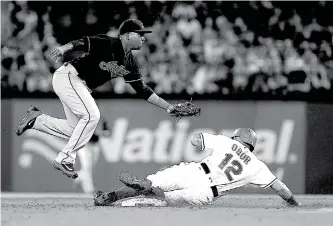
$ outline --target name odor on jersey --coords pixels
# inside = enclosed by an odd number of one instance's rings
[[[247,166],[248,162],[252,159],[246,154],[245,154],[239,146],[235,144],[233,144],[232,147],[232,151],[234,151]]]

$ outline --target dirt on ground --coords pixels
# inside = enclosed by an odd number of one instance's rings
[[[295,196],[303,204],[299,207],[288,207],[281,198],[275,195],[228,195],[221,198],[209,206],[199,207],[115,207],[94,207],[92,198],[65,198],[55,197],[49,198],[9,197],[11,198],[2,197],[1,210],[1,225],[6,226],[78,226],[109,226],[113,225],[118,226],[179,226],[183,226],[187,225],[194,226],[219,226],[223,225],[232,226],[246,225],[247,226],[277,226],[298,225],[321,226],[332,225],[333,219],[333,196],[324,195],[311,196],[309,195]]]

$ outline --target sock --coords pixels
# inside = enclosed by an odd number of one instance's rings
[[[152,192],[151,190],[152,194],[153,194],[159,198],[160,198],[164,199],[165,197],[164,191],[160,188],[158,187],[152,187]]]
[[[134,197],[142,194],[142,192],[136,191],[136,190],[126,186],[123,187],[114,191],[115,195],[118,198],[115,200],[118,200],[130,197]]]

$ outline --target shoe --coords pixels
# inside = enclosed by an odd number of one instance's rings
[[[72,163],[60,163],[54,160],[53,162],[54,166],[54,168],[60,171],[67,176],[71,178],[76,179],[78,176],[77,172],[75,171]]]
[[[102,191],[99,191],[95,192],[93,196],[94,196],[94,199],[99,197],[99,196],[103,194],[103,192]]]
[[[15,131],[18,136],[19,136],[24,133],[27,129],[31,129],[33,126],[37,117],[41,115],[42,113],[39,109],[34,106],[31,105],[27,111],[26,115],[23,118],[18,125],[16,131]]]
[[[104,193],[100,191],[97,191],[94,195],[94,205],[97,206],[112,206],[112,205],[116,200],[117,202],[117,197],[115,193],[116,192],[106,192]]]
[[[150,191],[152,188],[152,182],[146,179],[144,180],[140,180],[135,176],[129,172],[121,172],[119,176],[119,180],[127,186],[132,188],[138,191],[144,191],[142,190]]]

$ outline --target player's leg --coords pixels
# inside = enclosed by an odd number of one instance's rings
[[[71,135],[72,135],[73,131],[79,120],[79,119],[63,101],[61,101],[63,106],[64,111],[66,116],[66,120],[64,119],[59,119],[46,114],[43,114],[38,117],[37,118],[32,128],[33,129],[52,135],[62,138],[66,139],[70,139]]]
[[[99,191],[94,194],[94,205],[97,206],[105,206],[110,205],[118,200],[123,199],[129,197],[134,197],[142,194],[142,192],[136,191],[136,190],[126,186],[123,187],[118,189],[111,192],[103,192]]]
[[[100,116],[99,110],[95,102],[88,89],[80,78],[78,77],[76,72],[68,66],[68,73],[55,73],[53,83],[54,89],[61,100],[76,117],[77,115],[78,121],[74,128],[71,136],[67,144],[57,157],[54,163],[56,168],[60,170],[69,177],[73,177],[77,175],[73,168],[73,164],[75,163],[76,156],[76,152],[87,144],[94,132],[98,123]],[[66,69],[61,72],[66,72]]]
[[[125,200],[125,199],[142,195],[147,198],[154,198],[160,200],[166,200],[167,204],[172,206],[195,205],[208,205],[212,203],[214,196],[212,191],[209,186],[197,186],[185,189],[183,189],[166,192],[161,191],[163,195],[160,195],[160,191],[148,193],[144,193],[143,191],[138,191],[134,189],[130,188],[127,186],[111,192],[97,192],[94,197],[94,204],[97,206],[104,206],[113,205],[117,201]],[[160,190],[158,187],[154,189]]]
[[[23,134],[27,129],[33,129],[55,136],[66,139],[70,138],[77,123],[79,119],[71,110],[62,100],[63,96],[65,96],[61,94],[67,93],[69,85],[68,84],[68,78],[69,68],[62,66],[54,73],[52,85],[55,92],[61,100],[64,110],[67,119],[61,119],[53,117],[41,111],[34,106],[30,106],[26,114],[17,127],[16,134],[19,135]]]
[[[119,174],[119,180],[123,183],[128,187],[132,188],[138,191],[148,191],[152,189],[152,183],[151,181],[147,179],[143,179],[143,180],[137,178],[135,175],[128,171],[124,171]]]
[[[111,192],[103,192],[99,191],[94,194],[94,205],[99,206],[112,205],[116,201],[127,198],[142,195],[153,196],[158,197],[164,199],[164,191],[159,188],[153,187],[151,186],[151,182],[145,179],[144,180],[140,180],[135,176],[129,172],[121,172],[119,176],[119,180],[125,184],[126,186]]]
[[[148,190],[152,187],[159,187],[164,191],[168,191],[182,189],[187,188],[199,182],[196,175],[198,175],[198,167],[196,163],[181,163],[181,164],[174,166],[168,168],[157,172],[156,174],[150,174],[147,178],[143,180],[139,180],[136,176],[129,172],[121,172],[119,176],[120,181],[126,185],[137,190]]]
[[[30,106],[26,114],[23,118],[19,123],[16,130],[16,134],[19,136],[23,134],[27,129],[34,129],[42,132],[48,134],[59,137],[65,139],[69,139],[78,120],[77,118],[74,123],[69,123],[71,117],[69,117],[65,110],[67,120],[55,118],[45,113],[40,111],[36,106]],[[65,105],[64,108],[65,109]]]
[[[211,204],[214,198],[213,192],[212,191],[209,186],[196,186],[190,188],[178,190],[173,191],[165,192],[165,200],[168,204],[169,205],[173,206],[190,205],[206,205]]]
[[[198,182],[198,174],[197,172],[199,168],[197,164],[198,163],[181,163],[178,165],[172,166],[166,169],[157,172],[157,173],[147,176],[147,180],[148,180],[152,182],[152,186],[156,187],[160,187],[163,191],[169,191],[181,189],[184,189],[192,186]]]
[[[182,164],[168,168],[159,172],[155,174],[149,175],[146,179],[142,180],[138,179],[136,176],[129,172],[121,172],[119,176],[120,181],[124,183],[127,186],[139,191],[143,190],[148,191],[154,188],[159,188],[161,191],[166,192],[177,190],[181,190],[189,188],[198,187],[209,187],[210,182],[206,174],[203,173],[201,169],[197,163],[192,163],[186,164],[182,163]]]
[[[138,191],[132,188],[125,186],[123,187],[111,192],[101,192],[99,191],[94,194],[94,205],[97,206],[104,206],[111,205],[115,202],[124,199],[137,196],[144,195],[148,197],[154,197],[160,199],[164,199],[164,193],[161,189],[157,188],[153,188],[149,191],[145,191],[145,190]]]
[[[76,157],[76,152],[80,149],[85,146],[92,136],[97,126],[98,122],[100,118],[100,113],[95,101],[86,87],[80,82],[75,82],[78,78],[73,77],[72,81],[73,85],[73,91],[75,95],[69,98],[63,98],[62,100],[73,112],[79,119],[67,144],[62,151],[58,156],[56,160],[59,162],[63,161],[74,164]],[[68,77],[72,77],[71,75]]]

